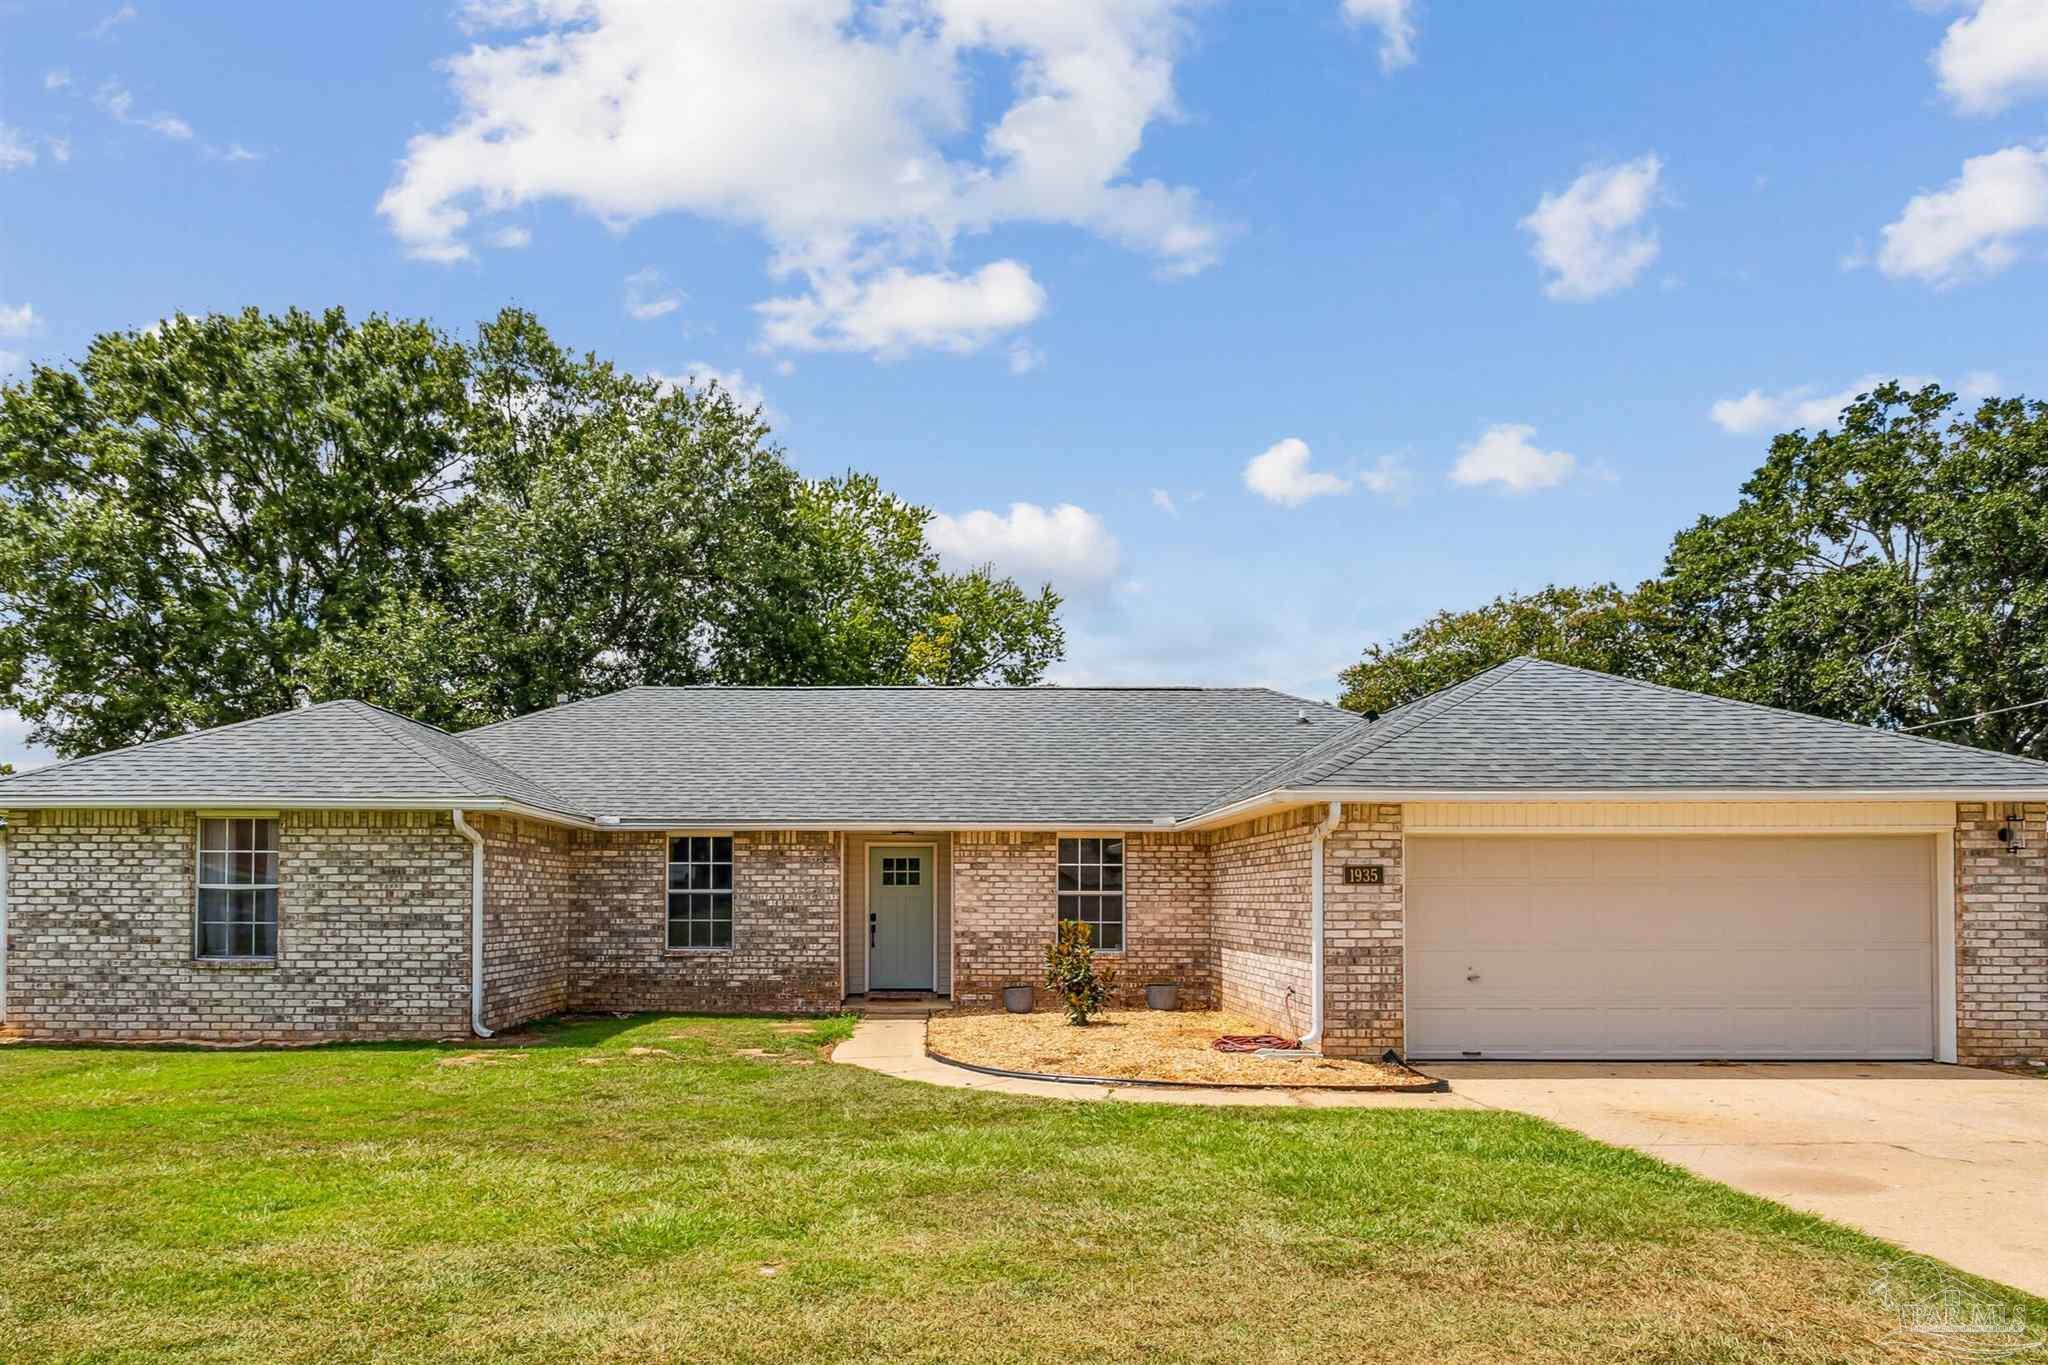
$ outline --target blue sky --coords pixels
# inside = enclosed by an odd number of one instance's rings
[[[0,367],[73,358],[96,331],[144,326],[174,311],[340,305],[468,326],[512,302],[537,310],[559,337],[649,372],[719,374],[766,403],[795,463],[814,474],[860,467],[941,514],[931,536],[951,559],[986,558],[1068,595],[1066,682],[1249,681],[1330,698],[1337,669],[1431,612],[1554,581],[1635,580],[1655,571],[1674,529],[1729,505],[1775,429],[1817,422],[1867,375],[1930,377],[1967,392],[2037,392],[2048,342],[2048,2],[1460,5],[1443,0],[674,0],[446,0],[419,6],[16,0],[0,9]],[[33,757],[5,725],[0,756]]]

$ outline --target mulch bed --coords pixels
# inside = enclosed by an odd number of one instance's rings
[[[1030,1074],[1217,1085],[1256,1085],[1295,1088],[1326,1087],[1430,1090],[1438,1083],[1402,1067],[1377,1062],[1316,1057],[1283,1059],[1214,1051],[1211,1045],[1220,1035],[1264,1033],[1258,1021],[1224,1011],[1133,1011],[1099,1013],[1086,1027],[1071,1027],[1061,1013],[1044,1011],[1021,1015],[983,1013],[934,1015],[928,1022],[927,1050],[935,1055],[970,1065]]]

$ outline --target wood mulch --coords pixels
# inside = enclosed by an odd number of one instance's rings
[[[1428,1089],[1435,1083],[1406,1069],[1377,1062],[1316,1057],[1284,1059],[1215,1052],[1210,1046],[1220,1035],[1268,1033],[1271,1028],[1243,1015],[1221,1011],[1129,1011],[1104,1011],[1084,1027],[1071,1026],[1059,1012],[1042,1011],[1021,1015],[1002,1013],[951,1013],[935,1015],[928,1022],[927,1051],[959,1062],[1025,1073],[1222,1085],[1260,1085],[1290,1087],[1380,1087]]]

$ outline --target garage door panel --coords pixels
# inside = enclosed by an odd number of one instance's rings
[[[1933,845],[1925,836],[1809,837],[1645,837],[1411,838],[1406,862],[1409,1048],[1417,1056],[1927,1058],[1933,1050]]]
[[[1527,943],[1526,888],[1459,880],[1419,888],[1411,885],[1406,888],[1410,943],[1425,947],[1459,948]]]
[[[1916,1000],[1924,994],[1933,971],[1933,953],[1928,947],[1872,947],[1863,950],[1859,958],[1863,976],[1873,994],[1879,996],[1904,997],[1909,1001]]]
[[[1528,880],[1531,875],[1532,846],[1528,840],[1500,840],[1488,838],[1471,838],[1464,840],[1462,877],[1478,879],[1502,879],[1520,882]]]

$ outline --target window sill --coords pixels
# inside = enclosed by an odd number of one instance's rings
[[[246,958],[210,958],[196,957],[189,960],[189,965],[195,968],[207,970],[274,970],[280,963],[276,957]]]
[[[731,955],[735,950],[731,947],[700,947],[696,948],[664,948],[662,955],[666,958],[693,958]]]

